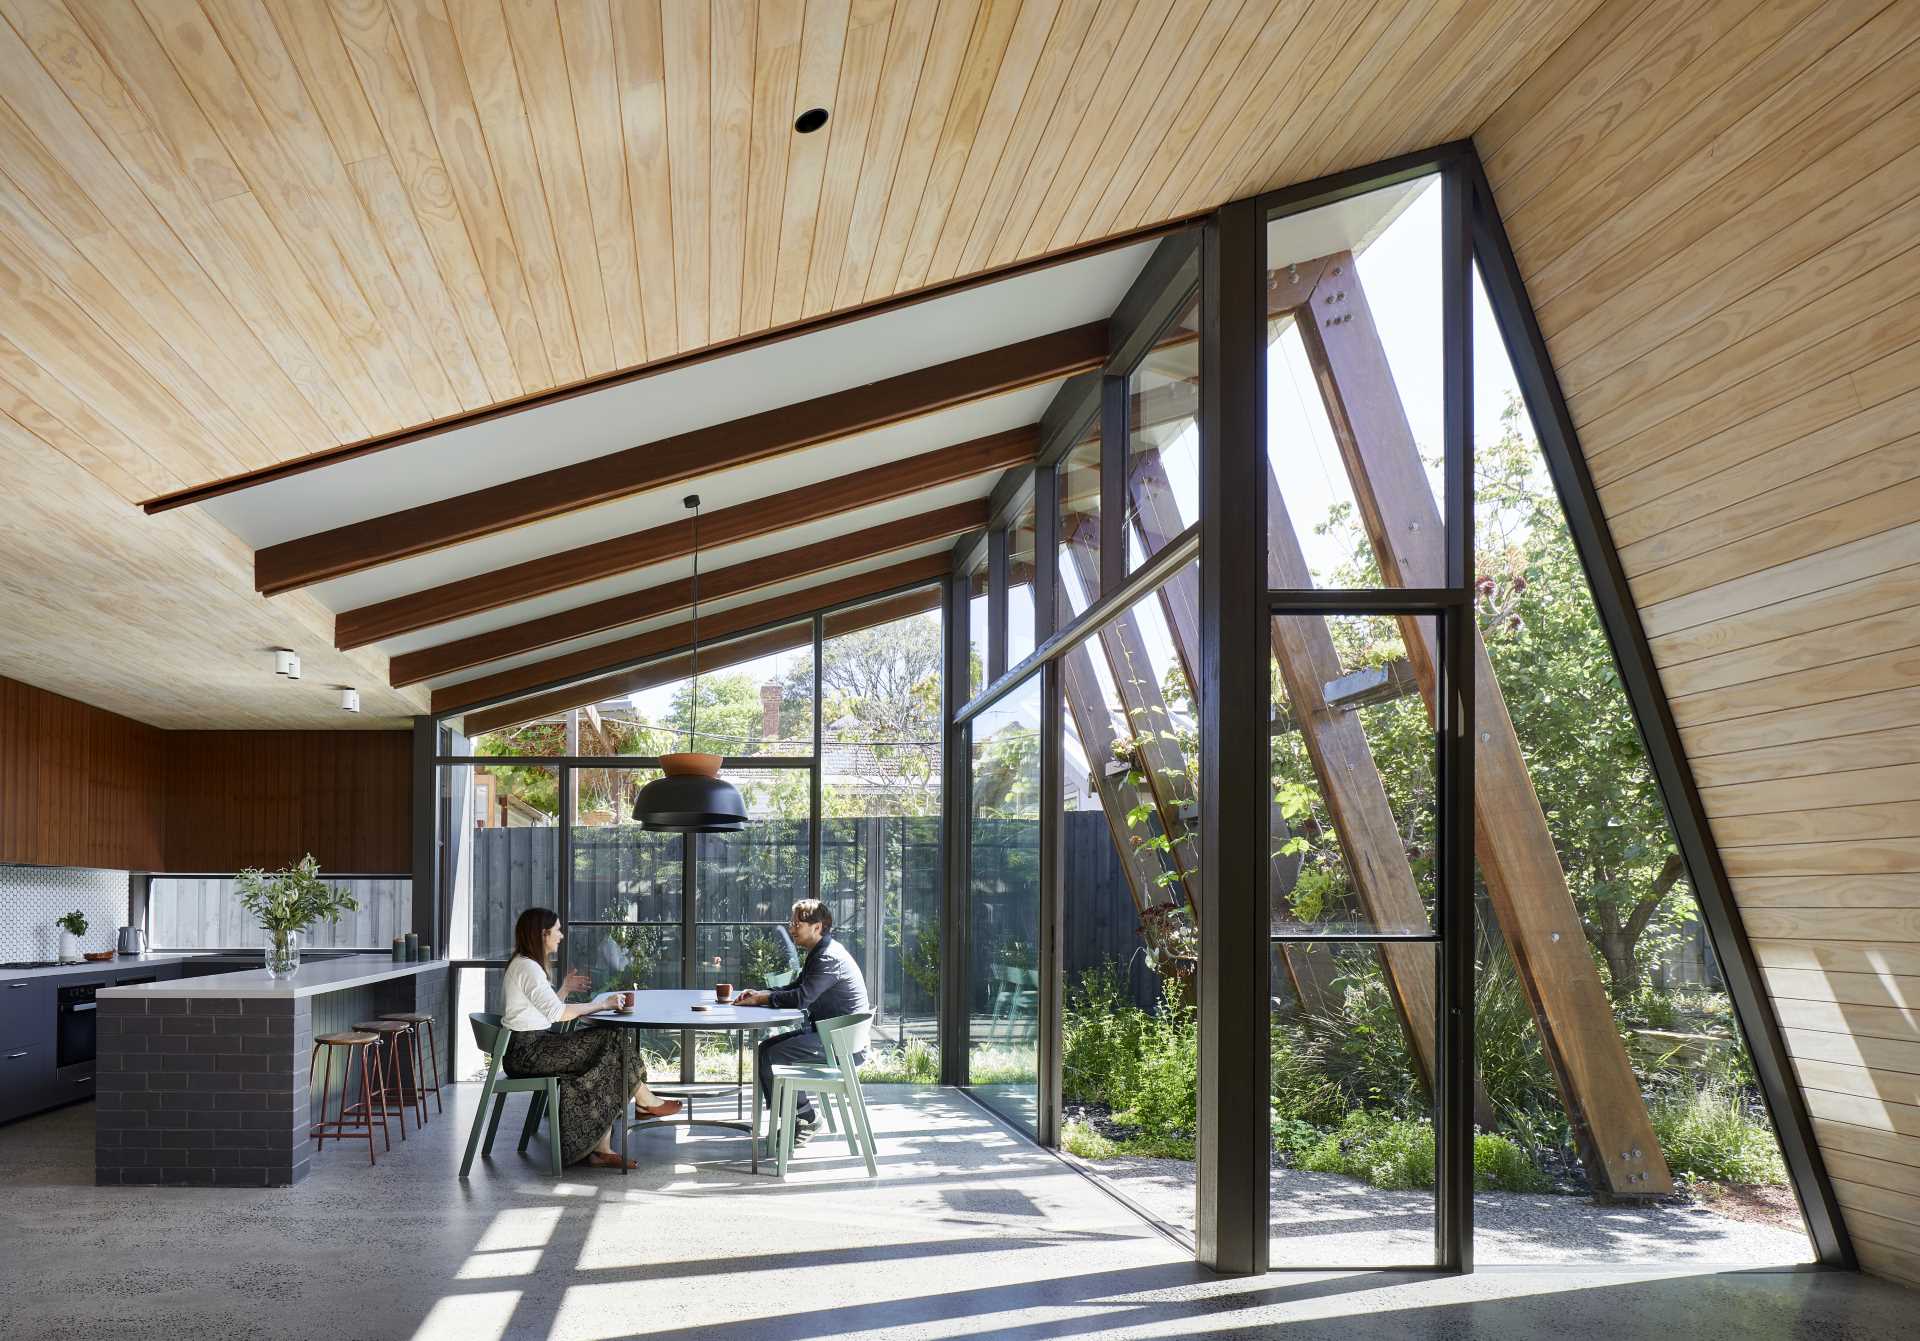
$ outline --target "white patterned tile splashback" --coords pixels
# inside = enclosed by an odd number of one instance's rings
[[[57,959],[60,935],[54,919],[77,909],[85,915],[90,929],[80,940],[82,951],[116,949],[118,928],[126,922],[128,911],[128,875],[127,871],[0,865],[0,962]]]

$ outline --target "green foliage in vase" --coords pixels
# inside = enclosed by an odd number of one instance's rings
[[[273,872],[251,867],[240,872],[234,879],[235,894],[242,908],[278,940],[301,931],[321,920],[336,924],[345,913],[359,910],[358,900],[344,888],[333,887],[320,878],[318,862],[309,854],[292,866]]]
[[[77,910],[62,915],[56,919],[56,925],[65,931],[75,936],[82,936],[86,934],[89,926],[88,920],[82,911]]]

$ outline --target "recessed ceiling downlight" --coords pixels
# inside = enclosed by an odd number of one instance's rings
[[[794,126],[795,131],[802,134],[812,134],[826,124],[830,113],[823,107],[814,107],[803,112],[795,119]]]

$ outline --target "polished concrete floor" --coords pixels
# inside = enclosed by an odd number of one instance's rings
[[[870,1182],[843,1144],[820,1136],[785,1185],[746,1171],[744,1139],[727,1133],[649,1132],[635,1146],[644,1168],[630,1176],[572,1171],[557,1184],[503,1137],[492,1161],[465,1184],[454,1177],[476,1087],[457,1086],[446,1114],[369,1168],[364,1153],[328,1148],[299,1188],[247,1192],[93,1187],[90,1108],[83,1105],[0,1129],[0,1334],[10,1338],[449,1338],[696,1338],[706,1341],[809,1341],[813,1338],[1038,1337],[1535,1338],[1914,1338],[1920,1295],[1863,1277],[1804,1271],[1709,1273],[1683,1267],[1610,1272],[1490,1271],[1467,1277],[1386,1273],[1323,1273],[1216,1279],[1093,1184],[951,1092],[878,1086],[872,1095],[881,1144],[881,1179]],[[501,1130],[517,1132],[516,1097]]]

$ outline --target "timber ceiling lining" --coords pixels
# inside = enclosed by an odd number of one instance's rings
[[[280,683],[254,677],[261,645],[286,642],[363,689],[384,676],[385,657],[370,649],[333,657],[322,604],[253,593],[216,529],[129,518],[122,505],[415,428],[1195,214],[1232,197],[1470,133],[1595,6],[1588,0],[556,0],[0,0],[0,407],[8,452],[44,457],[9,478],[64,480],[58,495],[0,498],[0,513],[24,537],[69,529],[121,562],[86,591],[45,545],[18,545],[0,619],[37,629],[32,649],[0,649],[0,672],[169,726],[239,724],[291,710]],[[109,599],[138,673],[112,670],[53,611]],[[172,572],[201,595],[191,632],[154,615],[143,594],[157,572]],[[424,699],[378,692],[368,711],[404,715]],[[794,132],[796,113],[818,104],[832,115],[815,135]],[[141,673],[168,686],[141,703]]]
[[[141,497],[482,407],[1202,210],[1238,194],[1468,133],[1591,4],[1336,3],[1260,0],[783,0],[613,4],[610,0],[0,0],[0,266],[23,301],[4,334],[62,387],[98,404],[107,424],[63,424],[55,448],[87,451],[122,497]],[[818,104],[834,114],[813,136],[793,131],[795,113]]]
[[[1606,0],[1475,134],[1574,420],[1857,1251],[1866,1268],[1919,1284],[1920,1277],[1920,772],[1920,455],[1913,432],[1920,381],[1920,3],[1722,0],[1688,7]]]

